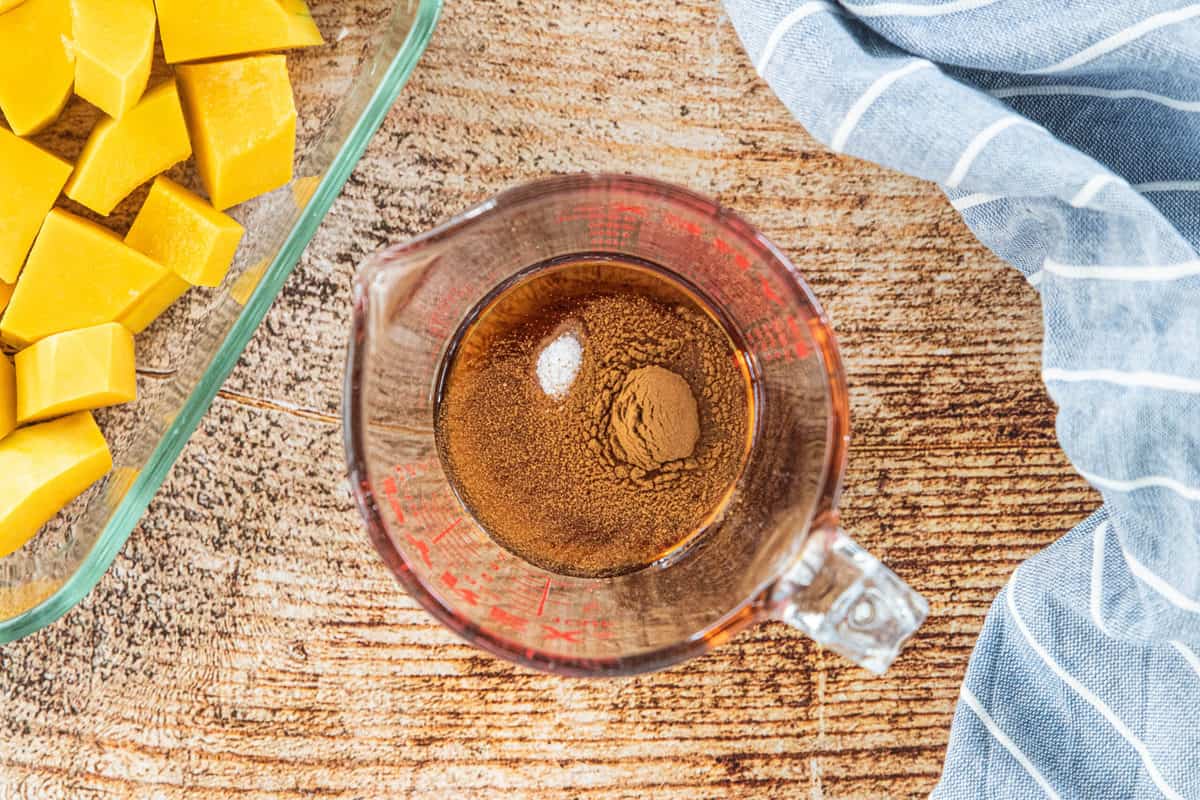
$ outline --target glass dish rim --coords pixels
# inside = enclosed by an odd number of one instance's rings
[[[53,593],[19,615],[0,622],[0,646],[27,636],[53,623],[70,611],[93,589],[114,561],[222,386],[344,186],[425,51],[441,13],[443,0],[413,0],[416,5],[411,28],[329,167],[226,336],[211,357],[201,377],[113,513],[83,562]]]

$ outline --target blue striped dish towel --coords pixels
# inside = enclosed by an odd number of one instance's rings
[[[1057,434],[1074,467],[1103,494],[1104,506],[1054,544],[1019,567],[993,605],[973,654],[955,714],[943,776],[933,796],[947,800],[986,798],[1200,798],[1200,256],[1200,7],[1155,0],[933,0],[834,2],[803,0],[726,0],[727,10],[758,71],[807,130],[834,150],[858,155],[940,184],[980,240],[1022,272],[1040,293],[1045,323],[1043,377],[1058,408]]]

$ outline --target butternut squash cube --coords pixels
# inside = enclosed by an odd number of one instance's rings
[[[167,271],[155,262],[123,243],[117,236],[96,224],[56,208],[48,215],[34,244],[11,301],[0,322],[0,339],[14,346],[25,346],[56,333],[118,321],[165,278]]]
[[[155,16],[153,0],[71,0],[73,15],[73,35],[75,46],[75,93],[112,117],[119,118],[136,104],[146,89],[154,50]]]
[[[137,393],[133,335],[120,323],[108,323],[97,326],[65,332],[45,338],[15,355],[18,423],[23,425],[82,411],[135,401]]]
[[[134,334],[141,333],[187,291],[192,285],[169,270],[162,280],[134,304],[132,308],[120,317],[120,323]]]
[[[218,62],[177,67],[199,172],[213,205],[222,210],[288,184],[292,177],[297,115],[284,55],[268,55]]]
[[[4,13],[22,4],[25,0],[0,0],[0,14]]]
[[[71,165],[0,127],[0,231],[0,283],[14,283],[45,216],[52,208],[72,170]]]
[[[174,63],[263,51],[296,48],[323,44],[323,39],[303,0],[167,0],[156,0],[161,36],[167,63]]]
[[[0,280],[0,314],[2,314],[7,307],[9,303],[14,290],[15,290],[15,285],[5,283]]]
[[[67,196],[98,213],[107,215],[130,193],[141,184],[191,156],[191,147],[176,85],[170,81],[147,92],[140,102],[119,119],[106,118],[97,123],[90,135],[66,189]]]
[[[17,422],[15,371],[13,365],[5,355],[0,354],[0,440],[2,440],[16,428]]]
[[[213,287],[220,285],[229,269],[244,232],[242,226],[227,215],[216,210],[204,200],[168,178],[160,176],[155,181],[146,200],[125,238],[125,242],[177,275],[189,284]]]
[[[111,469],[112,458],[104,437],[89,412],[84,411],[49,422],[20,429],[0,442],[0,559],[19,549],[48,521],[72,500]]]
[[[70,0],[27,0],[0,16],[0,108],[13,132],[21,136],[35,133],[57,118],[69,98],[74,78],[74,54],[69,43],[72,35]]]

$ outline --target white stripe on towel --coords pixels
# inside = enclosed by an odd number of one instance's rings
[[[977,134],[966,147],[944,184],[951,188],[956,188],[966,175],[972,163],[992,139],[1008,128],[1017,125],[1026,125],[1041,130],[1040,126],[1022,117],[1010,115],[993,122]]]
[[[1084,207],[1107,185],[1111,183],[1122,184],[1122,180],[1111,174],[1103,173],[1091,177],[1069,202],[1071,206],[1078,208]]]
[[[1063,264],[1048,258],[1044,263],[1044,271],[1066,278],[1123,281],[1168,281],[1200,275],[1200,261],[1181,262],[1176,264],[1164,265],[1116,266]]]
[[[1200,602],[1188,596],[1174,587],[1143,564],[1131,553],[1126,548],[1122,547],[1122,554],[1132,574],[1173,605],[1182,610],[1194,613],[1200,613]]]
[[[1098,525],[1093,536],[1093,558],[1090,589],[1089,606],[1093,623],[1103,635],[1109,635],[1102,617],[1100,603],[1102,591],[1103,568],[1105,541],[1109,522],[1105,520]]]
[[[1114,90],[1096,87],[1069,85],[1038,85],[1011,87],[989,90],[989,94],[999,99],[1022,96],[1045,96],[1068,95],[1088,96],[1110,99],[1127,99],[1134,98],[1148,100],[1178,110],[1188,112],[1200,112],[1200,101],[1186,101],[1137,89]]]
[[[1165,180],[1133,184],[1131,188],[1140,193],[1170,192],[1177,191],[1200,191],[1200,180]],[[1075,207],[1085,206],[1101,188],[1110,183],[1122,183],[1122,179],[1109,175],[1097,175],[1084,185],[1070,202]],[[962,211],[1003,198],[1005,196],[980,193],[971,193],[951,201],[952,208]]]
[[[1032,286],[1036,288],[1041,284],[1044,276],[1043,270],[1039,270],[1026,277],[1027,282]]]
[[[1053,367],[1043,369],[1042,376],[1044,381],[1079,382],[1104,382],[1125,386],[1151,388],[1195,394],[1200,394],[1200,380],[1167,374],[1144,371],[1131,371],[1127,372],[1111,369],[1071,370]]]
[[[846,148],[846,141],[868,108],[897,80],[925,68],[934,66],[934,62],[921,59],[912,61],[896,70],[884,73],[876,79],[849,109],[828,146],[835,152],[840,152]]]
[[[1131,42],[1155,30],[1184,21],[1200,15],[1200,5],[1192,5],[1183,8],[1154,15],[1111,35],[1056,64],[1030,71],[1026,74],[1049,74],[1066,71],[1090,62]]]
[[[1169,489],[1187,500],[1200,502],[1200,489],[1188,486],[1168,476],[1147,476],[1127,480],[1108,478],[1079,470],[1080,475],[1090,482],[1102,488],[1111,489],[1115,491],[1129,492],[1152,487]]]
[[[1110,635],[1103,620],[1100,605],[1102,593],[1103,565],[1107,531],[1109,523],[1106,519],[1098,525],[1093,535],[1093,558],[1089,604],[1092,621],[1103,635]],[[1200,657],[1184,643],[1176,640],[1168,641],[1180,654],[1200,677]]]
[[[835,152],[842,152],[848,138],[861,118],[872,104],[894,83],[909,74],[925,68],[933,68],[933,62],[922,59],[909,62],[902,67],[884,74],[874,81],[866,91],[851,107],[835,133],[831,142],[831,149]]]
[[[1200,678],[1200,656],[1183,643],[1178,641],[1172,640],[1170,643],[1190,665],[1195,671]]]
[[[1005,591],[1008,609],[1023,636],[1034,651],[1050,669],[1054,673],[1106,719],[1110,724],[1137,752],[1150,778],[1164,795],[1172,800],[1185,800],[1182,796],[1166,783],[1152,759],[1146,746],[1122,721],[1108,706],[1080,682],[1064,670],[1037,641],[1032,635],[1018,611],[1014,597],[1014,591],[1021,567],[1017,567]]]
[[[755,68],[761,77],[766,68],[785,35],[801,20],[813,14],[823,11],[836,13],[840,10],[835,4],[821,0],[816,0],[801,5],[786,16],[778,23],[769,36]]]
[[[961,698],[983,724],[991,734],[1014,758],[1026,771],[1042,789],[1050,800],[1060,800],[1060,796],[1056,793],[1046,780],[1009,737],[1003,732],[974,695],[964,684],[960,694]]]
[[[962,211],[987,203],[1000,199],[1000,196],[980,193],[972,193],[958,198],[951,201],[952,208]]]
[[[1133,188],[1138,191],[1144,193],[1178,191],[1200,191],[1200,180],[1167,180],[1165,181],[1158,181],[1135,184]]]
[[[925,17],[941,16],[984,7],[995,3],[999,0],[953,0],[939,4],[929,4],[894,2],[887,2],[876,4],[859,4],[843,2],[843,7],[859,17],[892,16]]]

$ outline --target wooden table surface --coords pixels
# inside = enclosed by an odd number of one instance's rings
[[[1017,563],[1062,534],[1098,504],[1055,444],[1052,406],[1039,380],[1040,316],[1036,293],[975,241],[936,187],[827,151],[806,135],[756,76],[715,0],[660,0],[613,4],[544,0],[450,3],[425,59],[147,515],[96,590],[60,622],[0,651],[0,797],[448,797],[560,798],[735,797],[873,798],[925,796],[938,778],[961,679],[985,612]],[[580,170],[631,172],[683,183],[739,210],[791,255],[821,297],[840,335],[850,386],[855,427],[843,516],[856,537],[931,600],[932,616],[887,676],[875,679],[778,624],[763,625],[705,657],[658,674],[618,680],[578,681],[533,674],[474,650],[440,627],[398,588],[362,533],[345,481],[339,421],[340,387],[352,271],[367,252],[421,231],[497,191],[536,176]]]

